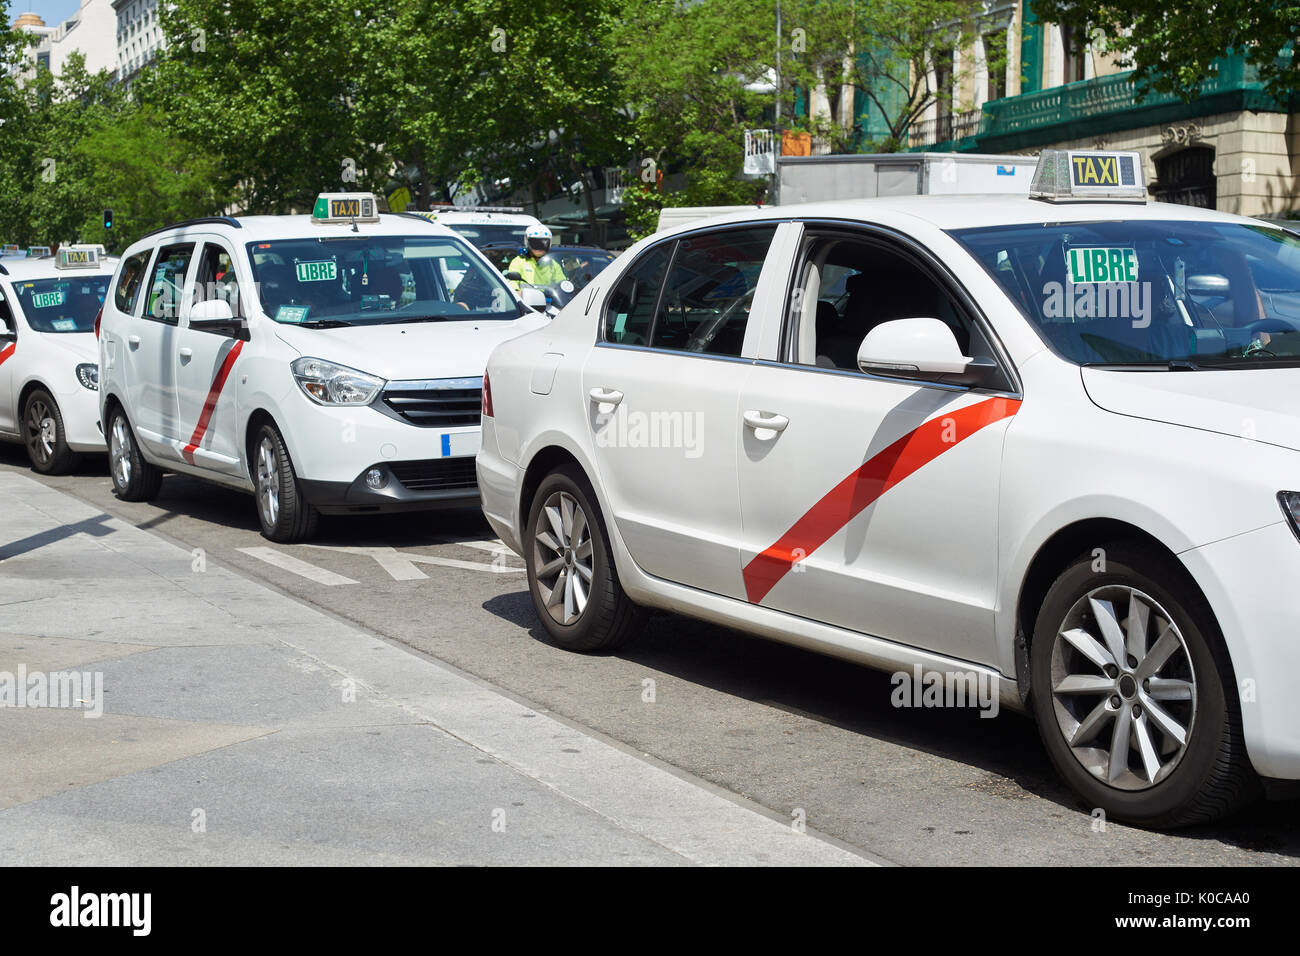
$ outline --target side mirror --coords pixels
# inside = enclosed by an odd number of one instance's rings
[[[547,304],[547,296],[543,290],[530,286],[524,286],[520,292],[520,298],[524,305],[535,310],[541,310],[545,308]]]
[[[0,338],[12,338],[16,337],[15,330],[10,320],[7,316],[0,316]]]
[[[871,330],[860,345],[857,356],[858,368],[865,373],[929,380],[948,384],[976,387],[989,384],[997,373],[997,365],[992,359],[963,356],[952,331],[946,324],[936,318],[909,318],[887,321]]]
[[[504,274],[504,278],[511,281],[522,281],[522,275],[517,271],[509,271]]]
[[[221,299],[213,299],[193,304],[190,312],[189,329],[221,335],[248,341],[250,337],[246,323],[242,320],[235,317],[229,302]]]

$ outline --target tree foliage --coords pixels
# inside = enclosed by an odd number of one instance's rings
[[[1033,11],[1042,20],[1068,25],[1101,41],[1104,49],[1117,54],[1123,64],[1133,68],[1138,82],[1157,91],[1193,98],[1204,79],[1217,75],[1215,60],[1230,51],[1240,51],[1259,71],[1260,78],[1272,93],[1282,99],[1300,90],[1300,65],[1292,55],[1300,30],[1300,4],[1291,0],[1182,0],[1175,4],[1154,0],[1030,0]]]

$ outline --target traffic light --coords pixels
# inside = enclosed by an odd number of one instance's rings
[[[113,212],[110,208],[103,211],[103,221],[105,230],[111,230],[113,226]]]

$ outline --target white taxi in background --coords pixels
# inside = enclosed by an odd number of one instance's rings
[[[1089,807],[1140,824],[1169,828],[1213,819],[1300,777],[1300,255],[1300,236],[1253,220],[1196,208],[1148,203],[1136,153],[1044,152],[1029,196],[898,198],[783,207],[694,224],[640,241],[546,328],[498,347],[489,361],[478,472],[484,510],[495,531],[526,561],[535,610],[556,644],[577,650],[609,649],[635,634],[646,607],[664,608],[894,672],[928,688],[902,703],[959,704],[953,687],[997,687],[1001,704],[1031,711],[1056,769]]]
[[[417,218],[381,214],[370,193],[322,194],[311,215],[203,219],[166,227],[126,249],[105,307],[100,333],[101,403],[115,492],[125,500],[148,500],[158,492],[164,471],[193,475],[254,493],[263,535],[283,543],[311,536],[321,513],[358,514],[478,505],[473,458],[479,446],[482,375],[490,348],[547,321],[518,300],[486,258],[452,231]]]
[[[105,442],[98,426],[98,369],[94,325],[117,260],[105,257],[101,246],[69,246],[51,256],[47,247],[36,247],[24,258],[7,258],[0,266],[0,439],[23,441],[35,471],[48,474],[64,473],[75,466],[79,453],[104,452]]]

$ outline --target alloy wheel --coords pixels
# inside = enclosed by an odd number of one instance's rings
[[[1125,585],[1108,585],[1090,591],[1074,604],[1057,630],[1051,654],[1051,682],[1053,706],[1059,729],[1074,756],[1089,773],[1109,786],[1128,791],[1146,790],[1168,777],[1185,754],[1197,713],[1197,686],[1188,645],[1169,613],[1151,596]]]
[[[57,438],[57,424],[52,410],[42,399],[35,399],[28,405],[26,425],[28,449],[35,460],[42,465],[47,464],[53,456]]]
[[[279,515],[279,470],[276,450],[270,435],[262,438],[259,446],[257,468],[257,497],[264,525],[268,528],[274,528],[277,523]]]
[[[545,502],[540,513],[534,539],[534,561],[535,575],[545,607],[555,621],[564,625],[573,625],[581,617],[588,604],[593,573],[593,548],[587,516],[578,501],[565,491],[555,491]]]
[[[120,414],[114,417],[110,433],[110,466],[120,488],[127,488],[130,484],[132,474],[131,457],[131,440],[129,435],[125,418]]]

